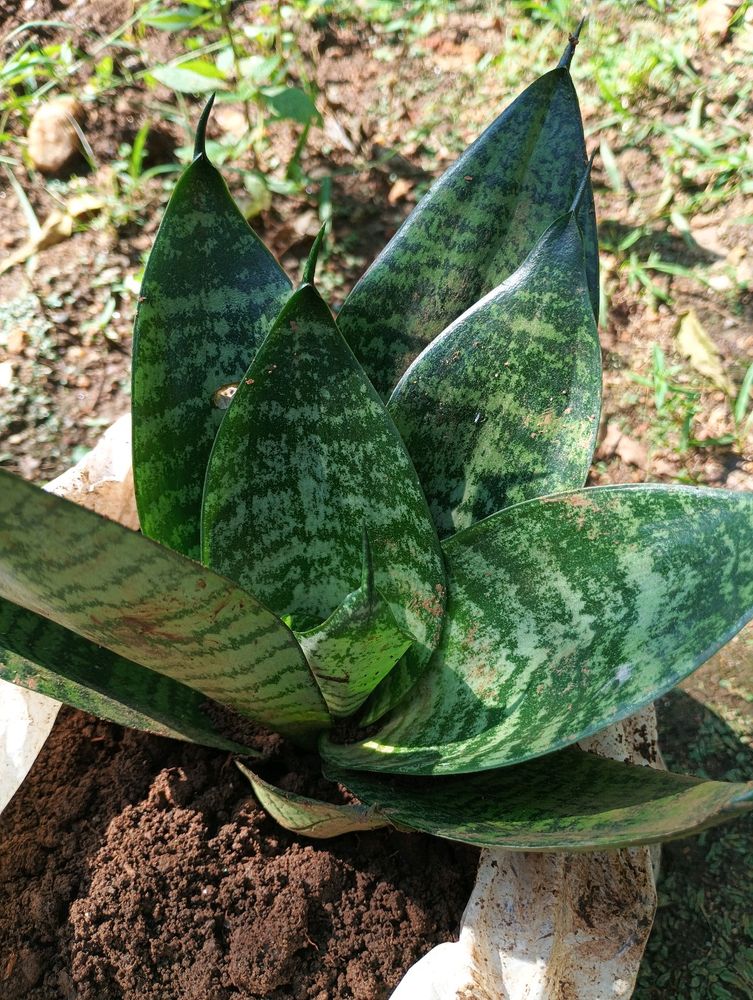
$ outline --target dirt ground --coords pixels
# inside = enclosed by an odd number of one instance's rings
[[[64,710],[28,781],[0,819],[0,871],[5,901],[0,918],[0,990],[4,1000],[252,1000],[353,1000],[380,1000],[394,988],[406,969],[435,944],[452,938],[473,885],[477,852],[433,838],[382,831],[322,841],[302,841],[278,827],[256,803],[229,756],[107,725],[72,710]],[[265,768],[274,781],[305,794],[321,796],[323,781],[307,773],[306,762],[279,745]]]
[[[737,23],[713,31],[695,4],[596,2],[573,65],[590,147],[600,149],[593,174],[602,248],[604,399],[600,439],[590,483],[659,481],[753,489],[753,428],[734,413],[753,353],[753,154],[748,149],[753,71],[753,22],[744,9]],[[29,101],[7,101],[0,116],[0,258],[25,257],[0,276],[0,464],[27,478],[47,482],[77,459],[129,404],[130,337],[141,272],[202,102],[148,77],[149,68],[168,63],[192,35],[135,24],[102,47],[139,9],[128,0],[29,0],[24,4],[0,1],[0,55],[5,70],[27,36],[14,30],[35,20],[34,38],[53,51],[53,72],[15,86]],[[220,101],[208,132],[231,189],[281,263],[295,277],[324,217],[333,223],[320,283],[335,307],[435,177],[522,87],[554,64],[579,10],[567,2],[552,5],[425,2],[293,4],[279,43],[290,81],[313,89],[322,121],[312,125],[296,170],[288,169],[302,130],[295,122],[266,120],[257,149],[241,149],[237,137],[246,127],[240,102]],[[115,921],[109,891],[129,887],[121,868],[124,835],[136,829],[134,871],[149,857],[168,885],[173,873],[163,849],[171,835],[162,803],[177,795],[177,817],[210,896],[190,903],[200,928],[195,952],[224,950],[223,982],[208,981],[202,997],[315,996],[265,978],[234,952],[230,935],[268,933],[243,926],[238,900],[260,849],[256,831],[271,832],[233,773],[205,752],[158,748],[157,742],[66,715],[49,752],[65,746],[85,767],[146,769],[120,788],[119,813],[92,792],[65,823],[79,837],[84,826],[96,863],[85,871],[55,861],[53,842],[34,849],[39,880],[24,908],[45,914],[31,944],[0,951],[0,981],[13,997],[147,997],[139,962],[154,971],[166,957],[149,952],[150,913],[138,912],[129,928]],[[659,912],[636,994],[639,1000],[743,998],[753,996],[753,927],[745,897],[753,888],[753,822],[744,821],[666,848]],[[736,780],[753,774],[753,649],[747,641],[745,655],[723,669],[703,669],[661,705],[664,744],[671,767]],[[52,78],[50,93],[72,93],[82,102],[86,147],[55,177],[32,169],[25,143],[34,94]],[[284,865],[330,866],[337,891],[374,893],[390,879],[358,868],[358,851],[344,848],[337,859],[278,834]],[[441,920],[419,906],[406,963],[456,926],[467,876],[465,855]],[[320,996],[382,997],[398,972],[358,965],[354,981],[336,984],[321,957]],[[291,934],[315,960],[323,913],[312,914],[290,901]],[[85,955],[108,934],[127,944],[122,966],[109,965],[106,983]],[[234,5],[236,28],[272,20],[268,3]],[[237,884],[221,870],[239,838],[248,873]],[[21,252],[56,211],[63,216],[35,253]],[[150,123],[140,170],[131,170],[133,146],[145,121]],[[405,928],[406,901],[386,904],[391,928]],[[400,844],[402,879],[418,848]],[[88,210],[64,222],[83,195],[90,198]],[[231,926],[218,929],[218,913],[229,908]],[[41,797],[32,820],[47,822]],[[42,970],[34,954],[56,955]],[[275,181],[260,187],[254,171]],[[178,888],[168,905],[180,907]]]

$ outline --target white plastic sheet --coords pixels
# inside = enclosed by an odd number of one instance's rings
[[[642,847],[611,852],[565,853],[522,853],[497,850],[482,850],[476,885],[463,917],[459,942],[437,946],[411,968],[393,994],[392,1000],[615,1000],[631,996],[657,904],[652,850]],[[583,743],[583,748],[612,758],[661,766],[656,743],[656,717],[652,706]]]

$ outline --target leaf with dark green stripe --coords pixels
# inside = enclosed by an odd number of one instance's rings
[[[372,554],[367,535],[364,531],[363,571],[360,587],[347,596],[345,600],[321,626],[295,634],[332,715],[342,717],[353,714],[363,703],[370,693],[395,665],[413,642],[413,638],[399,627],[390,606],[375,587]]]
[[[567,67],[560,66],[533,82],[433,186],[345,300],[337,319],[341,329],[378,391],[386,398],[403,372],[428,343],[486,293],[500,284],[519,266],[547,227],[571,205],[586,164],[585,144],[578,101]],[[594,314],[598,313],[598,245],[590,184],[577,214],[585,239],[588,286]]]
[[[0,470],[0,597],[37,613],[126,658],[180,682],[270,728],[304,740],[328,724],[328,713],[298,644],[287,627],[253,597],[229,581],[140,535]]]
[[[442,642],[419,684],[372,738],[347,746],[323,743],[324,758],[343,767],[418,774],[466,772],[515,764],[569,745],[629,715],[676,685],[727,641],[753,616],[753,494],[679,487],[617,486],[578,491],[525,502],[488,518],[444,542],[450,596]]]
[[[413,460],[440,536],[447,536],[515,502],[584,485],[596,440],[601,391],[601,357],[597,330],[586,285],[582,239],[572,212],[552,224],[523,264],[507,281],[461,316],[422,353],[403,376],[387,405]]]
[[[326,776],[345,785],[378,814],[402,826],[480,847],[533,851],[571,851],[614,848],[665,841],[695,833],[753,808],[753,784],[711,781],[623,763],[569,750],[510,768],[467,775],[423,779],[350,772],[328,767]]]
[[[305,284],[291,297],[243,379],[218,434],[207,471],[202,522],[203,561],[254,592],[278,614],[322,623],[360,583],[362,562],[362,532],[367,528],[374,555],[374,584],[392,612],[399,629],[416,637],[411,651],[415,670],[419,673],[440,638],[444,602],[444,571],[439,543],[411,461],[387,411],[342,338],[325,303],[311,284]]]
[[[95,644],[28,610],[0,599],[0,677],[120,725],[230,751],[257,754],[225,738],[213,722],[208,712],[208,700],[204,695],[169,678],[139,665]]]
[[[197,141],[197,156],[181,177],[171,198],[146,267],[134,335],[132,392],[134,479],[140,523],[145,534],[191,557],[198,558],[200,539],[200,512],[204,473],[215,435],[234,385],[239,382],[290,291],[289,279],[243,218],[218,171],[210,163],[203,150],[203,118]]]
[[[352,832],[361,832],[389,826],[390,822],[370,808],[356,804],[335,804],[327,803],[278,788],[265,781],[238,762],[237,766],[251,783],[255,794],[262,807],[285,829],[314,838],[328,838]]]

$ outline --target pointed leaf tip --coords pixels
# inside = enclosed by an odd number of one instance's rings
[[[193,159],[195,160],[202,156],[206,156],[205,142],[206,140],[206,128],[216,96],[213,92],[209,98],[202,112],[197,125]]]
[[[570,209],[570,213],[575,213],[579,206],[590,177],[594,161],[597,153],[595,148],[590,156],[577,190]]]
[[[567,46],[558,64],[558,68],[564,68],[569,70],[571,65],[575,50],[578,44],[581,32],[587,20],[587,16],[581,17],[581,19],[574,33],[570,34]]]
[[[315,274],[319,253],[326,233],[327,223],[324,223],[318,233],[311,248],[304,268],[302,282],[304,284],[314,284],[315,280]]]
[[[300,795],[274,786],[251,771],[240,762],[236,761],[237,767],[250,781],[257,799],[270,816],[285,829],[313,838],[330,838],[352,832],[361,832],[391,826],[390,821],[380,816],[376,810],[354,803],[335,804]]]

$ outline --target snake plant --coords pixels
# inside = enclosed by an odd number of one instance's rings
[[[559,65],[530,85],[435,184],[333,315],[315,285],[319,237],[296,288],[246,222],[204,149],[208,106],[198,126],[194,159],[175,187],[146,269],[135,330],[132,395],[134,480],[142,532],[128,530],[3,472],[0,476],[0,676],[127,725],[252,756],[223,733],[214,702],[284,735],[320,759],[325,776],[349,789],[362,804],[318,802],[277,788],[245,766],[259,799],[283,825],[317,837],[392,823],[473,844],[521,849],[568,850],[659,841],[720,821],[753,805],[753,784],[725,784],[605,760],[577,749],[578,742],[652,702],[697,668],[753,615],[753,495],[656,485],[584,488],[599,424],[601,369],[598,336],[598,243],[582,123],[569,68],[577,38],[572,38]]]

